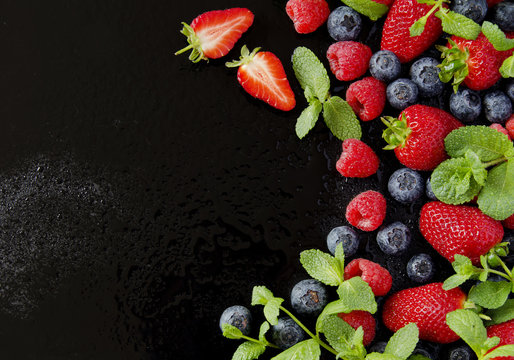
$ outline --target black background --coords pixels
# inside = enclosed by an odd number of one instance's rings
[[[409,253],[396,258],[382,255],[373,240],[374,234],[363,234],[360,254],[386,266],[394,276],[393,290],[414,285],[405,278],[405,263],[412,254],[422,250],[434,254],[417,232],[417,216],[422,202],[402,207],[387,196],[386,179],[400,164],[382,149],[380,121],[363,124],[364,140],[376,150],[382,161],[378,174],[364,180],[344,179],[334,170],[342,143],[331,136],[321,120],[308,137],[300,141],[294,134],[294,121],[306,104],[289,62],[294,48],[301,45],[311,48],[327,64],[324,55],[331,42],[325,27],[309,35],[297,35],[284,10],[286,1],[256,0],[176,1],[172,0],[124,1],[63,0],[41,1],[3,0],[0,4],[0,347],[0,359],[169,359],[230,358],[238,343],[222,338],[217,322],[223,309],[236,303],[249,306],[252,286],[265,285],[285,299],[294,283],[308,276],[299,267],[298,253],[313,246],[325,250],[325,237],[331,228],[345,223],[344,210],[349,200],[363,190],[374,189],[386,194],[389,208],[386,222],[402,219],[413,229],[415,240]],[[244,6],[255,13],[255,23],[225,59],[196,64],[172,53],[187,45],[180,26],[207,10]],[[287,114],[248,96],[237,83],[235,69],[227,69],[223,62],[237,58],[242,44],[271,51],[281,59],[297,99],[297,107]],[[360,39],[378,51],[381,21],[374,25],[367,20]],[[343,96],[347,85],[332,79],[332,93]],[[390,334],[379,324],[379,340]],[[438,261],[438,267],[448,270],[446,262]],[[251,309],[258,321],[260,309]],[[341,3],[329,1],[332,10]],[[388,108],[387,115],[398,115]]]

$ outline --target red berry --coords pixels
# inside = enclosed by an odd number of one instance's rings
[[[304,34],[314,32],[319,27],[326,22],[330,13],[329,6],[325,0],[289,0],[286,5],[286,11],[291,20],[293,21],[295,29],[298,33]]]
[[[500,338],[500,342],[497,347],[505,345],[509,345],[514,344],[514,319],[509,321],[487,327],[487,336],[492,337],[496,336]],[[514,356],[507,356],[503,357],[495,357],[490,360],[514,360]],[[495,346],[491,351],[496,348]]]
[[[493,123],[495,124],[491,124],[489,127],[494,129],[504,134],[506,134],[510,141],[511,139],[510,135],[506,128],[504,128],[501,124],[497,123]]]
[[[378,192],[369,190],[371,191],[366,191],[358,195],[351,200],[346,209],[346,218],[349,223],[355,227],[364,231],[372,231],[377,229],[382,223],[386,214],[386,201],[382,194]]]
[[[419,223],[421,233],[425,238],[440,254],[451,262],[454,262],[454,255],[458,254],[463,255],[471,259],[474,264],[480,264],[480,255],[485,255],[488,251],[502,240],[504,233],[503,227],[500,222],[482,213],[478,208],[471,206],[446,204],[441,202],[436,201],[425,204],[422,208]]]
[[[346,93],[346,100],[362,121],[369,121],[375,119],[382,113],[386,102],[386,85],[382,82],[372,77],[366,77],[351,84]]]
[[[377,3],[379,3],[385,5],[389,7],[393,4],[394,0],[371,0]]]
[[[505,126],[505,127],[509,134],[511,139],[514,139],[514,114],[512,115],[511,115],[509,119],[506,121]]]
[[[456,288],[446,291],[442,288],[442,283],[433,283],[422,286],[403,290],[394,294],[387,299],[383,307],[382,317],[384,323],[391,331],[395,332],[409,323],[414,323],[418,326],[420,339],[440,343],[450,343],[458,340],[459,336],[452,331],[446,323],[446,315],[450,312],[463,308],[464,303],[466,299],[466,295],[460,288]]]
[[[339,81],[351,81],[365,74],[369,66],[369,61],[372,55],[371,49],[367,46],[361,43],[353,41],[342,41],[331,44],[327,51],[327,58],[332,72]]]
[[[487,2],[488,7],[490,7],[494,6],[503,1],[504,0],[486,0]]]
[[[375,174],[379,166],[379,159],[372,149],[362,141],[351,138],[345,140],[342,144],[343,151],[339,159],[336,164],[336,169],[342,176],[358,178],[364,178]]]
[[[363,341],[363,346],[368,346],[373,340],[375,336],[376,330],[376,322],[373,316],[369,312],[356,310],[349,313],[339,313],[338,316],[352,327],[352,328],[357,329],[362,326],[364,332]]]
[[[352,260],[345,268],[344,273],[344,278],[347,280],[353,278],[351,277],[359,276],[370,286],[375,296],[382,296],[387,294],[391,288],[392,284],[392,277],[387,269],[374,262],[361,258]]]
[[[502,225],[506,228],[509,229],[514,230],[514,214],[511,215],[511,216],[506,219],[502,221]]]

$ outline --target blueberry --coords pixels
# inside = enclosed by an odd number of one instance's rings
[[[505,229],[505,233],[504,238],[503,237],[502,242],[507,242],[509,251],[508,255],[504,259],[505,262],[511,265],[514,263],[514,231]]]
[[[369,347],[368,353],[376,352],[377,353],[382,353],[384,352],[387,345],[387,342],[383,341],[375,342],[375,343]]]
[[[402,110],[406,108],[411,105],[415,104],[418,98],[418,88],[416,84],[412,81],[408,79],[404,78],[400,78],[389,84],[386,91],[387,99],[389,101],[390,105],[397,109]]]
[[[514,81],[511,81],[507,84],[506,89],[506,93],[507,95],[514,104]]]
[[[219,325],[222,329],[222,324],[226,323],[230,325],[234,326],[240,330],[245,335],[249,335],[250,333],[252,317],[250,311],[246,307],[238,305],[234,305],[224,310],[220,318]]]
[[[393,52],[386,50],[381,50],[372,55],[369,64],[369,70],[372,76],[380,81],[389,82],[395,79],[400,75],[401,69],[401,64],[397,56]]]
[[[484,19],[488,9],[487,0],[452,0],[452,10],[457,13],[461,14],[469,18],[478,23],[479,23]]]
[[[329,34],[334,40],[339,41],[355,40],[358,36],[362,27],[362,21],[360,15],[356,11],[349,7],[345,6],[340,6],[330,13],[327,22],[327,26]]]
[[[495,6],[493,16],[493,22],[497,24],[503,31],[514,31],[514,3],[510,2],[503,2]]]
[[[335,252],[336,246],[340,243],[342,243],[345,255],[348,257],[353,255],[357,252],[359,244],[359,238],[357,232],[351,228],[347,226],[341,226],[335,228],[331,230],[327,237],[327,246],[330,252],[335,256]]]
[[[404,252],[408,247],[411,241],[411,234],[409,228],[404,224],[400,222],[395,222],[381,228],[378,232],[376,237],[378,245],[382,251],[386,254],[391,255],[395,255]]]
[[[388,188],[389,192],[394,199],[402,203],[410,203],[420,198],[424,191],[424,180],[418,172],[408,168],[401,168],[394,172],[389,179],[388,184]]]
[[[474,352],[469,347],[465,345],[460,345],[462,346],[453,347],[448,353],[448,360],[472,360],[477,359],[477,358]]]
[[[327,297],[326,290],[323,284],[316,280],[312,279],[307,279],[299,282],[294,286],[291,292],[291,304],[294,310],[300,314],[315,315],[319,314],[326,304],[327,302]]]
[[[417,85],[420,95],[427,97],[431,97],[436,96],[442,93],[444,86],[439,77],[440,68],[436,67],[441,63],[434,58],[424,57],[414,62],[410,69],[410,79]]]
[[[424,283],[430,280],[433,276],[435,271],[434,267],[434,263],[431,257],[426,254],[422,253],[413,256],[407,264],[407,274],[410,279],[416,282],[420,283]]]
[[[431,177],[429,177],[426,182],[426,193],[427,197],[431,200],[437,201],[438,200],[434,193],[432,189],[430,178]]]
[[[290,318],[279,318],[277,324],[271,327],[271,338],[273,343],[278,346],[282,349],[286,349],[290,347],[303,340],[305,336],[304,332],[301,328],[295,321]]]
[[[482,103],[480,97],[478,93],[472,90],[468,89],[459,89],[457,93],[453,93],[450,97],[449,104],[451,113],[457,118],[462,121],[468,123],[472,122],[477,119],[480,115],[482,108]]]
[[[488,120],[493,123],[499,123],[503,124],[510,116],[512,112],[512,104],[510,100],[506,94],[502,91],[496,90],[485,95],[483,101],[484,105],[484,109],[485,115]]]
[[[434,358],[431,353],[427,350],[423,348],[418,345],[413,352],[412,355],[420,355],[424,356],[429,359],[433,360]]]

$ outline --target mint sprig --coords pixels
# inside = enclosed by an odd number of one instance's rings
[[[492,325],[502,323],[514,319],[514,299],[509,299],[500,307],[496,309],[491,309],[484,314],[492,320],[487,321],[487,325]]]
[[[505,78],[514,77],[514,55],[513,55],[504,60],[504,61],[502,65],[499,70],[500,74]]]
[[[378,19],[387,13],[389,9],[386,5],[370,0],[342,0],[343,3],[352,8],[356,11],[369,18],[374,21]]]
[[[482,25],[482,31],[494,48],[499,51],[505,51],[509,50],[514,49],[514,39],[509,39],[497,25],[487,21],[484,21]]]

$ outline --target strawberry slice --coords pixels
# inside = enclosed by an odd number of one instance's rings
[[[258,52],[261,48],[256,48],[250,53],[247,47],[243,45],[240,59],[235,61],[226,63],[226,67],[238,67],[237,79],[242,86],[250,95],[263,101],[276,108],[284,111],[288,111],[294,108],[296,104],[294,94],[287,79],[282,63],[277,56],[270,52]]]
[[[215,59],[222,57],[228,53],[246,30],[252,25],[254,18],[253,12],[245,8],[230,8],[232,9],[208,11],[195,18],[190,25],[183,23],[183,28],[181,33],[185,35],[189,44],[188,46],[176,52],[175,56],[192,49],[189,59],[195,63],[202,60]]]

